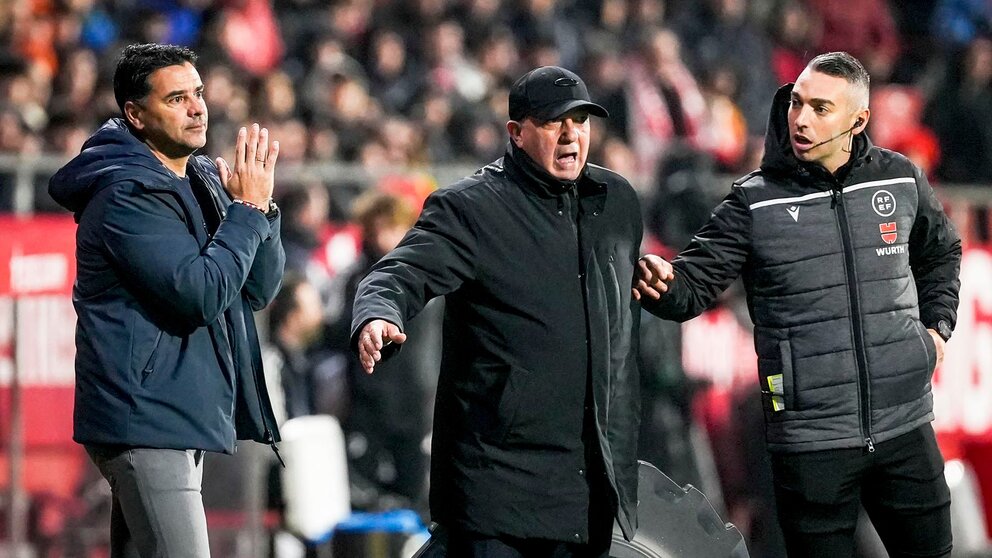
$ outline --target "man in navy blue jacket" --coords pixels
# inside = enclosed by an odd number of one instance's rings
[[[257,125],[239,130],[233,169],[223,160],[191,155],[206,143],[207,111],[193,51],[177,46],[148,44],[126,47],[114,75],[114,90],[123,117],[109,120],[85,143],[81,153],[57,173],[50,182],[51,197],[73,212],[77,221],[77,279],[72,297],[78,315],[74,439],[84,446],[111,486],[114,500],[111,522],[112,556],[171,557],[209,557],[206,525],[200,493],[203,451],[234,453],[236,439],[249,439],[274,445],[279,438],[263,379],[258,338],[251,312],[261,309],[277,294],[286,260],[280,241],[280,214],[271,201],[273,173],[279,149]]]

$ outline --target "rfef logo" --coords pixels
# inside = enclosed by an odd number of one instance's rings
[[[892,244],[896,242],[898,233],[897,232],[897,222],[879,223],[879,231],[880,231],[882,240],[887,244]]]
[[[879,190],[872,195],[872,206],[874,210],[879,216],[886,217],[890,216],[895,212],[896,204],[894,196],[889,192],[885,190]]]

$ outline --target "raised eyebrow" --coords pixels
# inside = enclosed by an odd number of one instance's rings
[[[824,99],[814,98],[804,102],[809,105],[812,105],[816,107],[824,107],[828,106],[833,107],[838,105],[829,99]],[[793,95],[792,98],[793,101],[803,101],[798,95]]]
[[[806,100],[807,104],[818,106],[836,106],[834,102],[828,99],[816,98],[812,98],[807,101]],[[804,101],[797,93],[791,93],[791,99],[793,100]]]

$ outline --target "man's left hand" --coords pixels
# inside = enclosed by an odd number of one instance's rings
[[[668,283],[674,280],[674,268],[669,262],[656,255],[648,254],[639,258],[635,272],[635,284],[632,290],[633,299],[639,301],[643,296],[657,301],[668,289]]]
[[[946,343],[936,330],[932,329],[927,330],[933,339],[936,349],[937,355],[936,366],[940,366],[942,362],[944,357],[945,347],[945,343]]]

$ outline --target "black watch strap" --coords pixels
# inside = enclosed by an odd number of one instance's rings
[[[943,338],[945,342],[949,340],[952,334],[952,330],[949,323],[945,320],[940,320],[937,324],[935,329],[939,335]]]
[[[279,215],[279,208],[274,201],[270,200],[269,207],[268,211],[264,213],[267,219],[272,219],[278,215]]]

